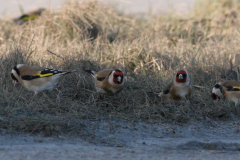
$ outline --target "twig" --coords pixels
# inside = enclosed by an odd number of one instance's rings
[[[53,51],[47,50],[48,52],[58,57],[59,58],[63,59],[64,61],[64,58],[60,56],[55,53],[51,52]]]
[[[161,91],[157,92],[150,91],[145,93],[151,94],[149,93],[152,93],[158,95],[162,92]]]
[[[196,87],[194,88],[202,89],[207,88],[202,86],[196,85],[191,85],[191,87]]]
[[[30,52],[26,60],[27,63],[29,59],[32,54],[35,50],[34,50]]]
[[[30,45],[28,47],[28,51],[26,52],[29,52],[31,46],[35,36],[35,34],[34,34],[31,41]],[[27,57],[26,62],[27,62],[30,57],[35,50],[34,50],[32,51],[31,51]]]
[[[93,93],[96,93],[96,91],[92,91],[88,89],[82,88],[80,89],[83,90]]]

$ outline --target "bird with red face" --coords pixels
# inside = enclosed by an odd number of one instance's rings
[[[219,99],[221,99],[222,98],[226,100],[231,103],[234,103],[236,107],[240,102],[240,82],[231,80],[230,81],[226,81],[217,83],[214,87],[213,87],[211,96],[213,99],[215,104]]]
[[[190,80],[190,79],[187,72],[183,70],[179,70],[181,71],[178,71],[174,79],[170,84],[165,87],[159,95],[161,98],[163,102],[179,101],[183,99],[189,99],[191,95],[191,88],[189,84]]]
[[[90,70],[91,69],[86,69],[84,70],[90,73],[91,73],[95,80],[95,87],[97,91],[97,92],[101,93],[114,94],[119,93],[124,87],[125,83],[125,79],[124,72],[118,69],[105,69],[98,72]]]

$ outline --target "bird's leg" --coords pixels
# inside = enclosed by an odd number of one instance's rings
[[[36,96],[38,95],[38,91],[34,91],[35,94],[33,95]]]

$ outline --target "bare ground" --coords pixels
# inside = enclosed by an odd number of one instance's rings
[[[181,125],[173,124],[150,123],[129,121],[109,118],[110,119],[101,119],[92,121],[86,120],[88,124],[83,127],[84,133],[80,136],[71,136],[45,137],[42,135],[12,134],[6,133],[6,130],[1,130],[0,143],[0,155],[1,159],[70,159],[68,158],[75,159],[238,159],[240,155],[240,130],[239,126],[240,122],[235,120],[229,121],[217,121],[203,120],[200,122],[193,122]]]

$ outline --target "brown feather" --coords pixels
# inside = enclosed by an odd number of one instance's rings
[[[186,99],[190,99],[191,92],[191,88],[188,86],[176,86],[174,85],[171,90],[170,93],[172,97],[173,100],[181,100],[182,98],[178,92],[181,91],[186,91],[187,93],[185,96]]]
[[[227,81],[220,84],[223,86],[227,86],[225,87],[230,86],[236,86],[240,87],[240,82],[236,81]]]
[[[236,106],[240,101],[240,91],[228,91],[226,87],[232,86],[232,87],[236,86],[234,87],[240,87],[240,82],[234,81],[225,81],[227,82],[223,82],[221,83],[222,89],[223,94],[225,99],[230,102],[233,103],[235,103]]]
[[[30,67],[26,65],[22,66],[21,66],[18,68],[20,72],[20,76],[29,75],[34,75],[38,74],[46,68],[41,67],[33,66]]]
[[[97,77],[101,77],[101,78],[105,77],[105,78],[109,76],[110,72],[114,69],[106,69],[102,70],[96,73],[95,76]]]

